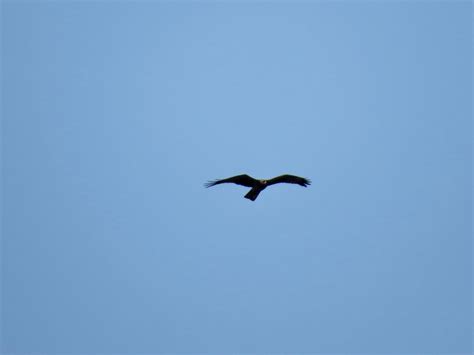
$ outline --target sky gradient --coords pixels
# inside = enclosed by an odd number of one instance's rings
[[[359,353],[470,353],[472,349],[472,4],[467,1],[421,2],[266,2],[2,1],[2,348],[5,353]],[[311,187],[280,185],[267,188],[254,203],[243,198],[248,189],[230,184],[203,189],[205,181],[245,173],[263,179],[289,172],[312,179]]]

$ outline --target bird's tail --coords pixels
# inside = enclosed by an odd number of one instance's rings
[[[251,201],[255,201],[259,194],[262,190],[258,188],[252,188],[244,197],[251,200]]]

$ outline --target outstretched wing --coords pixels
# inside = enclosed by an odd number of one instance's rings
[[[249,176],[250,175],[242,174],[244,175],[239,175],[232,177],[230,177],[225,179],[209,181],[204,186],[208,188],[219,184],[226,183],[233,183],[244,186],[251,187],[255,186],[258,182],[259,181],[255,179]]]
[[[267,181],[267,185],[271,185],[280,183],[284,183],[297,184],[306,187],[311,184],[311,181],[308,179],[292,175],[285,174],[271,179]]]

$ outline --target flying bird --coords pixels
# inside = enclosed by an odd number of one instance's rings
[[[285,174],[268,180],[262,179],[256,179],[246,174],[242,174],[224,179],[220,179],[207,182],[204,186],[207,188],[220,184],[225,183],[232,183],[248,187],[251,187],[251,189],[244,197],[252,201],[255,201],[259,194],[268,186],[280,183],[284,183],[297,184],[301,186],[306,187],[311,184],[311,181],[308,179],[292,175]]]

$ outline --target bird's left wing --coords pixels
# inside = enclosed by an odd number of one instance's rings
[[[310,180],[305,178],[292,175],[285,174],[271,179],[267,181],[267,185],[271,185],[281,183],[288,183],[302,185],[300,186],[306,187],[311,184]]]
[[[226,183],[234,183],[240,185],[249,187],[253,187],[257,182],[257,180],[245,174],[241,174],[243,175],[239,175],[231,177],[225,179],[217,180],[210,181],[205,184],[205,187],[211,187],[219,184]]]

